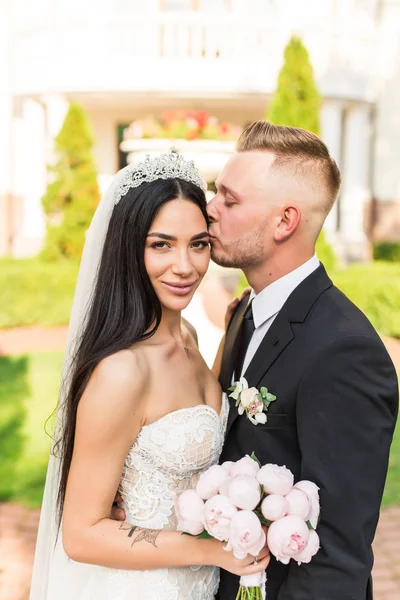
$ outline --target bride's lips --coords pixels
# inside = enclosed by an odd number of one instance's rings
[[[167,287],[173,294],[180,296],[184,296],[190,293],[195,285],[196,282],[186,283],[178,283],[166,282],[162,281],[163,285]]]

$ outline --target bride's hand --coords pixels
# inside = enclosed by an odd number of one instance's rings
[[[211,542],[215,542],[212,554],[213,560],[212,564],[216,565],[233,574],[241,577],[242,576],[252,575],[264,571],[267,567],[270,561],[270,554],[267,546],[264,547],[259,554],[256,562],[253,556],[249,555],[244,559],[237,559],[233,554],[233,552],[224,550],[226,543],[215,540],[210,540]]]
[[[117,503],[122,503],[123,500],[119,492],[117,492],[111,509],[111,513],[110,517],[112,520],[121,521],[125,521],[126,517],[125,511],[117,505],[119,504]]]
[[[226,310],[225,317],[225,330],[226,330],[229,324],[234,312],[236,309],[238,305],[246,295],[250,294],[251,290],[252,291],[250,287],[246,287],[243,291],[240,298],[235,297],[228,305]]]

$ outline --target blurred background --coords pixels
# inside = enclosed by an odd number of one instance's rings
[[[173,144],[198,165],[213,196],[215,178],[232,152],[243,127],[254,119],[267,118],[275,123],[298,126],[314,131],[324,139],[342,171],[343,188],[318,242],[318,254],[336,284],[364,311],[382,336],[399,371],[400,359],[400,0],[79,0],[0,0],[0,600],[27,600],[37,524],[51,439],[43,426],[55,407],[70,308],[85,234],[102,192],[118,169],[149,154],[163,152]],[[379,529],[374,545],[376,557],[374,572],[376,600],[400,599],[400,433],[395,434]],[[221,336],[226,303],[244,285],[238,272],[211,266],[209,274],[185,314],[199,330],[200,348],[210,365]]]

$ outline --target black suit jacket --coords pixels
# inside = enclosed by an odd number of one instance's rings
[[[267,423],[254,425],[231,404],[226,439],[220,461],[235,460],[254,451],[261,462],[287,466],[294,474],[296,481],[303,479],[314,481],[320,488],[321,520],[318,526],[321,548],[310,564],[298,566],[293,561],[286,566],[272,559],[267,571],[267,600],[372,600],[371,572],[373,563],[372,543],[376,529],[387,470],[389,452],[398,409],[398,386],[396,372],[383,344],[368,319],[332,284],[322,264],[294,290],[272,324],[244,375],[250,386],[267,387],[278,399],[270,405]],[[237,347],[236,339],[247,303],[247,298],[237,309],[228,328],[219,381],[226,392],[230,385]],[[222,570],[219,594],[220,600],[230,600],[237,596],[238,578]]]

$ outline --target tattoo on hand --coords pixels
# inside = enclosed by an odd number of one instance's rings
[[[142,529],[135,526],[130,525],[126,523],[122,523],[119,528],[119,529],[124,531],[128,531],[128,537],[132,537],[136,530],[137,534],[133,540],[131,546],[142,541],[142,540],[146,541],[151,544],[155,547],[157,547],[156,542],[157,538],[160,533],[160,530],[146,529]]]

